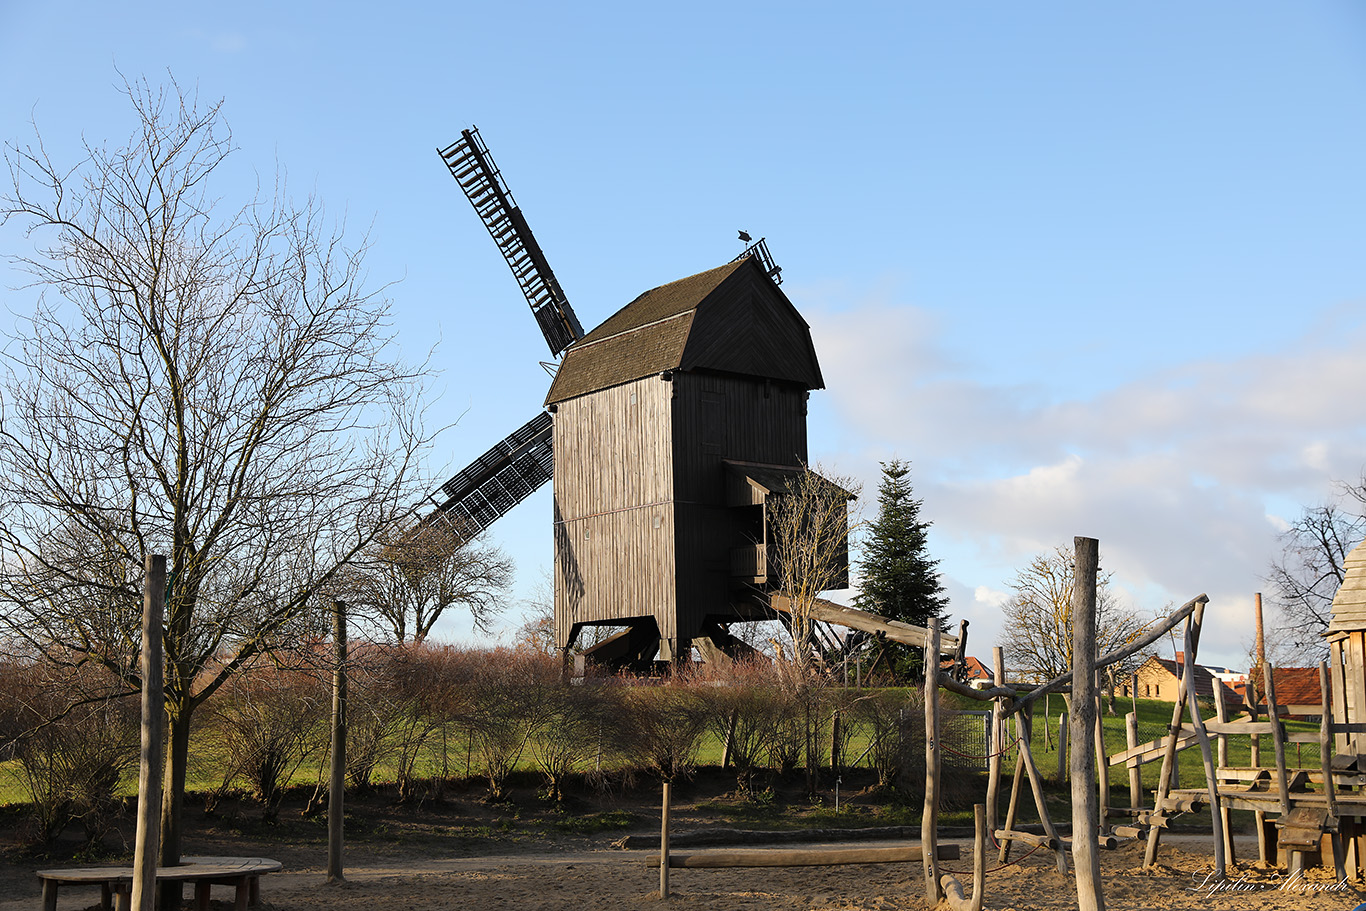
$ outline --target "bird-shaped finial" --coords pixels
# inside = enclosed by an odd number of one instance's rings
[[[739,230],[739,240],[744,243],[748,244],[752,241],[752,237],[745,230]]]

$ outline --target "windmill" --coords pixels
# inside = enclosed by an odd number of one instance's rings
[[[647,291],[586,334],[480,136],[474,127],[439,153],[511,269],[557,364],[543,410],[441,486],[431,498],[436,510],[423,521],[443,524],[459,542],[477,535],[548,481],[555,479],[555,636],[566,653],[586,626],[625,628],[590,650],[595,661],[641,668],[656,658],[677,661],[696,647],[706,656],[743,650],[728,625],[778,616],[767,531],[771,508],[807,462],[806,404],[810,391],[824,386],[808,326],[779,288],[782,277],[765,244],[739,232],[746,249],[729,263]],[[895,638],[908,634],[866,614],[857,622]],[[832,621],[849,625],[850,610],[832,607]]]
[[[476,127],[462,131],[459,139],[438,153],[474,209],[514,275],[554,358],[585,334],[578,319]],[[437,510],[429,520],[441,520],[463,541],[475,537],[550,480],[553,469],[551,414],[541,411],[450,479],[430,497]],[[781,269],[773,264],[764,238],[746,248],[736,260],[757,255],[774,281],[781,283]]]

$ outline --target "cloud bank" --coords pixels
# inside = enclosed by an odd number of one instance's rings
[[[829,391],[813,426],[812,450],[864,478],[866,508],[874,509],[878,460],[894,456],[913,461],[915,488],[934,527],[930,537],[957,617],[973,620],[973,651],[984,652],[999,638],[999,603],[1017,569],[1032,555],[1085,534],[1101,540],[1103,563],[1133,606],[1152,613],[1205,592],[1211,599],[1202,652],[1210,662],[1241,664],[1251,635],[1252,597],[1278,548],[1277,535],[1302,506],[1329,498],[1333,479],[1358,479],[1366,462],[1366,331],[1355,307],[1326,312],[1274,351],[1221,352],[1217,339],[1189,346],[1189,354],[1152,371],[1142,369],[1143,352],[1131,352],[1130,380],[1081,390],[1058,388],[1045,376],[1014,376],[998,362],[976,371],[985,354],[948,351],[938,321],[923,310],[878,301],[848,310],[806,306]]]

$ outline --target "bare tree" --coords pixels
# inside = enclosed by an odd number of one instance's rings
[[[811,654],[812,611],[822,592],[848,588],[849,538],[860,522],[856,513],[851,519],[849,501],[857,498],[862,485],[848,476],[828,479],[808,467],[793,475],[784,492],[771,498],[769,513],[770,548],[769,561],[775,577],[775,596],[786,600],[796,667],[801,671],[806,671]]]
[[[1304,510],[1300,518],[1281,535],[1282,553],[1272,564],[1267,577],[1272,603],[1278,614],[1276,622],[1278,649],[1295,659],[1316,662],[1324,653],[1323,633],[1331,620],[1332,601],[1343,580],[1345,558],[1366,535],[1366,516],[1362,513],[1366,500],[1366,478],[1356,485],[1339,484],[1338,495],[1334,501]]]
[[[398,643],[426,641],[436,623],[449,608],[459,605],[468,609],[477,629],[484,630],[501,609],[500,598],[504,596],[513,576],[513,562],[501,549],[477,539],[466,541],[440,523],[402,522],[385,531],[353,569],[349,570],[343,583],[346,601],[367,613],[386,635]]]
[[[1075,577],[1074,555],[1067,548],[1059,547],[1053,551],[1034,556],[1026,567],[1019,571],[1011,586],[1013,593],[1003,606],[1005,621],[1004,655],[1007,662],[1017,670],[1042,681],[1071,671],[1073,634],[1072,593]],[[1102,572],[1097,581],[1097,654],[1107,653],[1132,642],[1143,634],[1148,626],[1136,612],[1121,605],[1109,587],[1111,573]]]
[[[367,243],[350,244],[312,199],[295,206],[281,187],[229,211],[210,187],[234,149],[217,104],[202,106],[175,86],[159,90],[142,81],[124,85],[137,125],[128,143],[118,148],[89,144],[75,165],[57,164],[40,142],[6,151],[14,189],[0,201],[0,217],[26,226],[36,250],[15,260],[41,293],[34,314],[20,322],[6,349],[0,387],[0,608],[10,631],[56,660],[95,661],[138,689],[139,586],[144,553],[169,555],[165,634],[168,755],[161,839],[163,864],[177,862],[191,718],[197,708],[239,669],[280,642],[317,633],[308,611],[315,594],[416,499],[414,464],[422,449],[419,398],[425,368],[407,368],[393,358],[386,298],[367,286],[362,264]]]

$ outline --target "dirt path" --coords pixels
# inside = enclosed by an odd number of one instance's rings
[[[325,886],[323,865],[300,867],[262,879],[262,894],[268,908],[286,911],[385,911],[389,909],[480,911],[505,908],[538,911],[606,911],[659,910],[657,869],[646,866],[646,852],[602,848],[503,853],[479,857],[402,859],[384,858],[349,866],[347,884]],[[1326,889],[1334,884],[1320,871],[1288,885],[1279,874],[1239,868],[1223,890],[1202,882],[1210,868],[1205,836],[1168,836],[1157,869],[1143,872],[1141,842],[1102,855],[1106,901],[1112,911],[1163,909],[1342,911],[1362,902],[1366,889]],[[921,865],[900,863],[838,867],[672,871],[671,909],[798,909],[815,911],[926,911]],[[1037,852],[1020,863],[988,874],[987,908],[1023,911],[1075,908],[1072,878],[1058,873],[1050,853]],[[0,898],[0,911],[32,911],[40,906],[36,880],[25,894]],[[90,908],[98,900],[94,890],[72,891],[63,896],[58,911]],[[971,845],[957,839],[963,857],[948,866],[963,871],[971,870]],[[231,891],[221,886],[214,895],[226,905]]]

